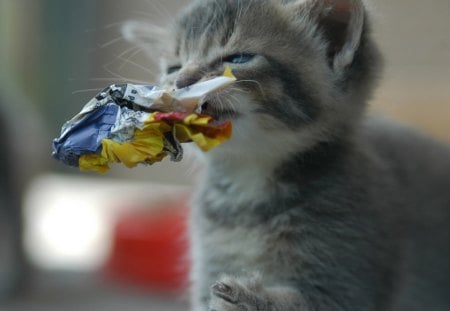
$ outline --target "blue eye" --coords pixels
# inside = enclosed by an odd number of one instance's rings
[[[241,64],[246,63],[250,61],[254,58],[255,54],[239,53],[238,54],[234,54],[226,57],[222,60],[225,62],[227,62],[235,64]]]

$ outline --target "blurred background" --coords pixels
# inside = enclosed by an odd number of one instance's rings
[[[71,1],[49,0],[0,0],[0,128],[4,143],[1,159],[0,218],[0,310],[110,310],[187,310],[185,274],[187,270],[185,230],[186,204],[200,168],[189,154],[182,163],[164,162],[155,166],[129,170],[117,166],[105,175],[85,174],[63,166],[50,158],[52,139],[58,136],[62,122],[76,114],[86,102],[107,85],[123,81],[149,83],[156,83],[157,67],[143,51],[123,40],[120,30],[126,20],[141,20],[163,26],[170,24],[176,14],[189,1],[173,0],[83,0]],[[386,58],[384,76],[371,104],[371,113],[380,113],[418,128],[443,141],[450,141],[450,1],[446,0],[373,0],[375,15],[375,36]]]

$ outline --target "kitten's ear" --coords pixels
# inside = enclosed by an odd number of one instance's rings
[[[365,21],[365,8],[362,0],[297,0],[296,3],[300,6],[302,11],[306,9],[311,16],[317,23],[319,29],[322,33],[327,41],[327,53],[328,59],[334,71],[338,73],[345,69],[345,67],[351,64],[360,43]]]
[[[159,60],[162,56],[167,55],[170,51],[172,42],[169,32],[165,29],[161,27],[148,23],[140,21],[127,21],[122,28],[122,34],[126,40],[139,46],[148,54],[151,59],[155,60]]]

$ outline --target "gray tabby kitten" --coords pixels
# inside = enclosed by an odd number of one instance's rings
[[[450,150],[404,127],[365,116],[365,109],[381,64],[377,50],[371,39],[367,8],[361,0],[196,0],[181,16],[177,23],[173,54],[168,60],[162,82],[168,87],[184,87],[222,73],[227,65],[231,66],[238,81],[234,86],[204,99],[203,112],[222,120],[231,119],[234,126],[233,139],[205,155],[207,171],[191,215],[193,306],[194,311],[269,310],[450,310]]]

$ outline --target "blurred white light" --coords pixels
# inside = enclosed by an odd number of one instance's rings
[[[90,202],[86,202],[86,197],[79,198],[73,193],[56,194],[52,202],[49,202],[45,209],[41,209],[42,212],[36,220],[37,237],[41,238],[44,243],[40,244],[40,249],[46,253],[51,252],[56,256],[62,260],[75,262],[79,264],[87,260],[86,254],[90,254],[89,262],[95,259],[91,257],[99,257],[95,252],[90,252],[94,247],[97,241],[101,239],[105,224],[102,220],[97,209]]]
[[[30,186],[25,199],[24,213],[25,223],[25,247],[29,257],[34,264],[44,269],[63,270],[91,271],[100,267],[105,261],[109,253],[115,220],[122,211],[133,206],[146,206],[151,205],[152,200],[158,200],[163,196],[186,191],[186,187],[167,186],[151,183],[144,183],[112,180],[104,178],[85,178],[55,175],[44,175],[34,180]]]
[[[88,270],[97,268],[104,260],[109,248],[108,230],[110,230],[107,217],[102,217],[102,201],[90,184],[83,186],[82,182],[66,178],[46,177],[35,181],[28,193],[25,208],[26,229],[25,236],[25,245],[32,260],[39,266],[50,269],[65,269]]]

